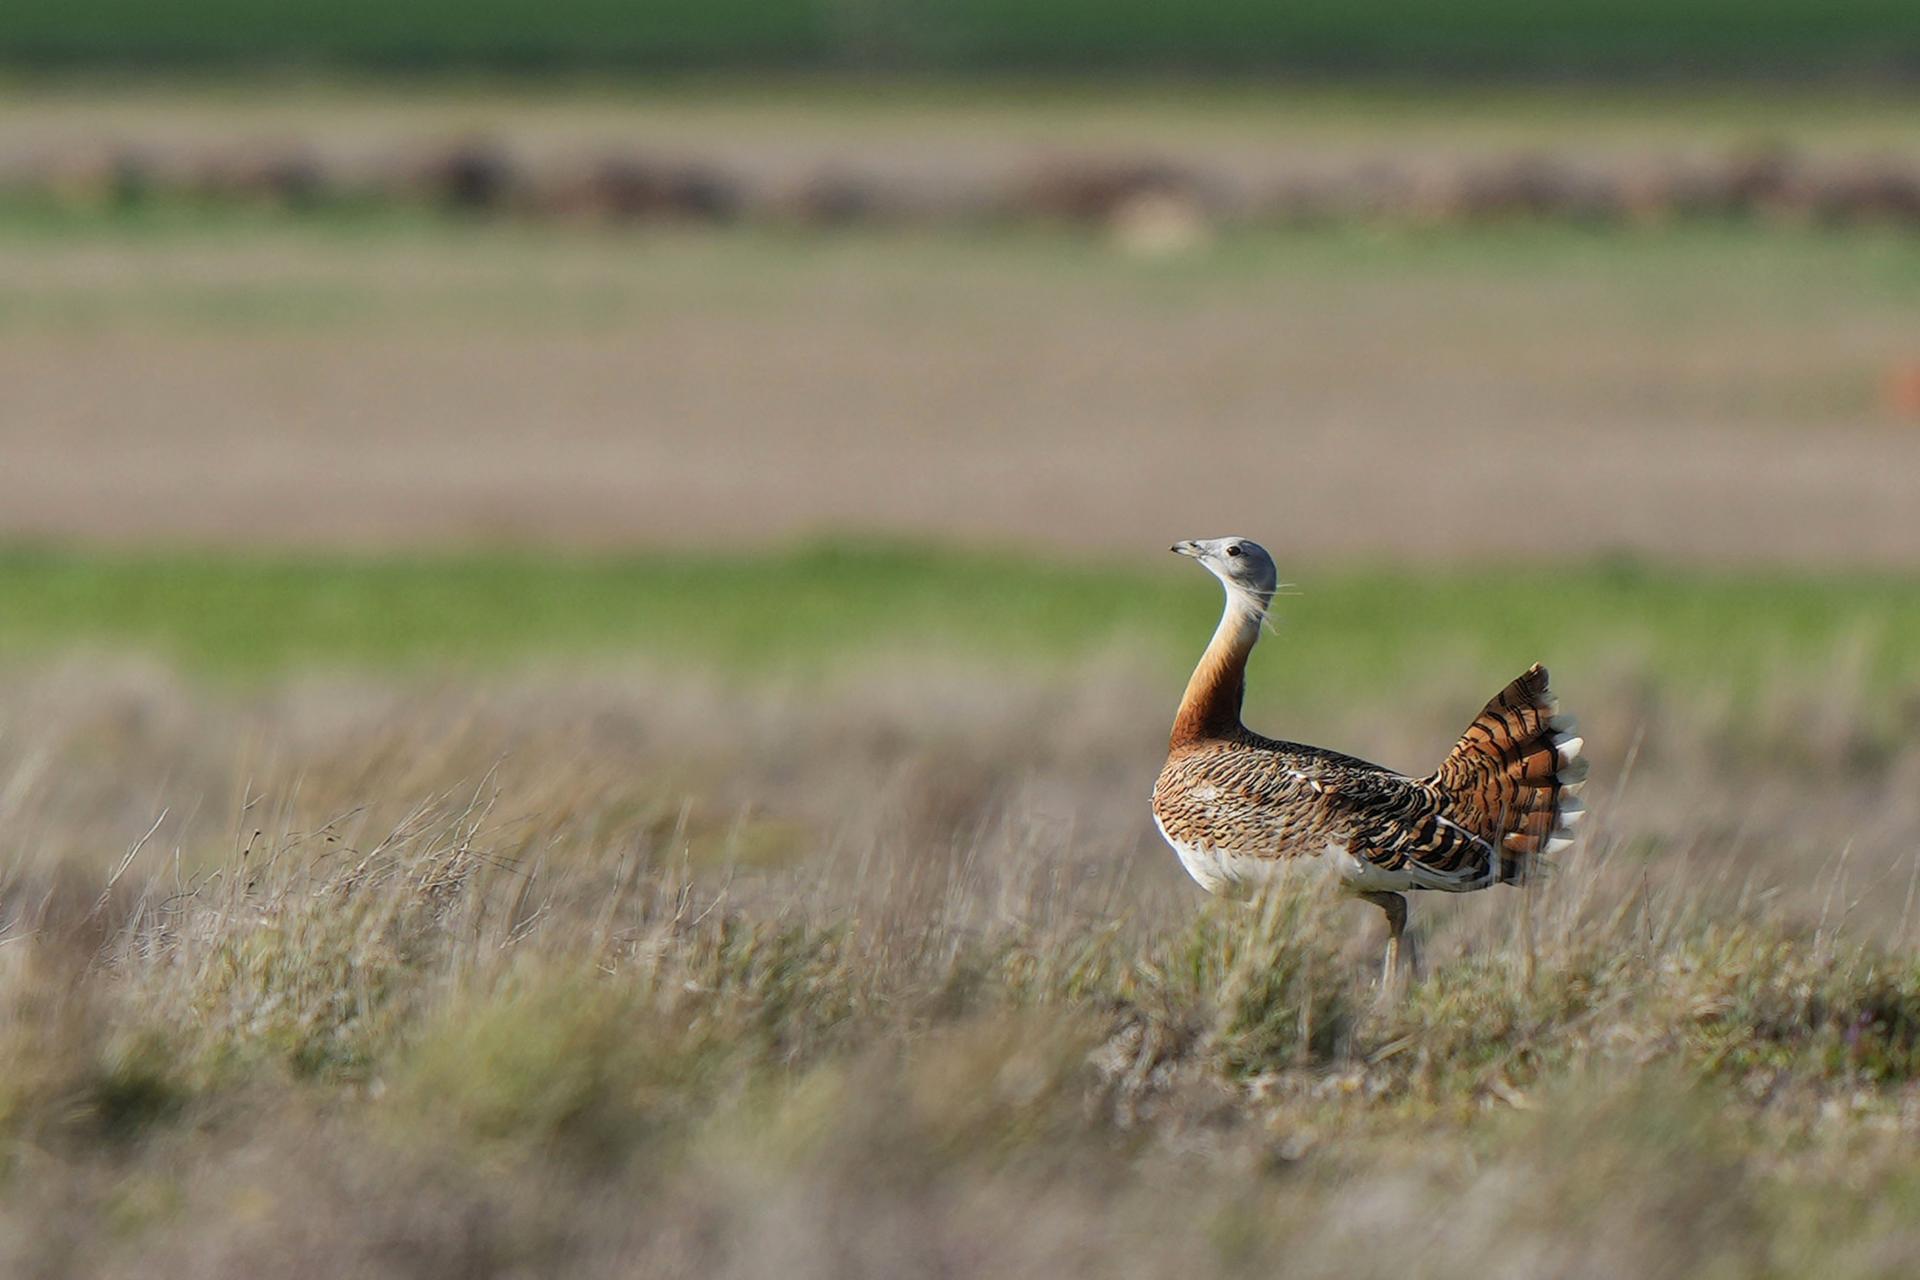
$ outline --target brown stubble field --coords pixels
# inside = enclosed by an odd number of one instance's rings
[[[761,233],[242,228],[224,232],[39,232],[0,237],[0,279],[5,279],[0,527],[17,536],[368,547],[528,540],[556,545],[697,544],[871,530],[1081,553],[1134,551],[1204,528],[1257,530],[1300,554],[1448,561],[1640,552],[1673,561],[1899,565],[1919,553],[1920,432],[1885,402],[1887,383],[1915,353],[1911,247],[1901,240],[1700,229],[1611,238],[1558,230],[1312,232],[1229,240],[1191,261],[1136,262],[1082,239],[1043,234],[825,237]]]

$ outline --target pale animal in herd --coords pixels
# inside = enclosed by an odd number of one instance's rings
[[[1247,659],[1258,638],[1278,584],[1274,563],[1264,547],[1243,537],[1179,542],[1171,550],[1193,558],[1219,578],[1227,594],[1223,616],[1187,687],[1172,730],[1168,757],[1153,792],[1155,822],[1191,876],[1212,894],[1252,897],[1287,869],[1311,864],[1333,874],[1347,890],[1384,909],[1389,931],[1382,986],[1395,978],[1407,921],[1406,890],[1464,892],[1524,881],[1538,858],[1567,850],[1585,809],[1576,795],[1588,772],[1571,719],[1558,714],[1545,669],[1535,664],[1490,701],[1434,772],[1420,779],[1322,748],[1269,739],[1248,730],[1240,721]],[[1407,959],[1418,968],[1410,937]]]

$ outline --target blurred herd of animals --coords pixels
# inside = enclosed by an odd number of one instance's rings
[[[1517,149],[1481,155],[1316,157],[1307,163],[1268,154],[1187,157],[1063,143],[1038,156],[982,156],[929,171],[926,159],[855,148],[805,164],[788,157],[702,156],[699,141],[668,151],[603,143],[584,153],[554,157],[537,146],[512,147],[485,136],[419,141],[364,155],[302,139],[182,139],[167,143],[16,143],[0,176],[0,197],[87,213],[167,200],[301,211],[388,207],[590,224],[747,222],[795,227],[1050,224],[1107,229],[1126,247],[1153,253],[1147,221],[1182,219],[1196,237],[1221,228],[1296,227],[1360,221],[1421,226],[1534,218],[1594,226],[1649,227],[1685,221],[1759,219],[1789,227],[1911,227],[1920,223],[1920,159],[1909,154],[1803,155],[1761,136],[1722,150],[1624,156]],[[1187,244],[1168,238],[1161,252]]]

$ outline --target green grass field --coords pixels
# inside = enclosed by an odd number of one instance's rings
[[[1800,0],[1734,5],[1725,0],[1690,0],[1678,4],[1577,2],[1547,10],[1503,0],[1441,6],[1422,0],[1374,0],[1346,5],[1276,8],[1222,0],[1170,9],[1136,0],[1096,6],[1085,0],[1013,5],[1006,0],[923,0],[892,6],[837,5],[826,0],[673,0],[638,9],[601,0],[568,0],[533,11],[499,1],[457,7],[440,0],[397,8],[361,0],[324,6],[302,0],[265,7],[215,0],[162,9],[120,0],[23,0],[10,6],[0,30],[0,51],[15,61],[225,63],[274,58],[392,67],[713,67],[1106,68],[1233,69],[1318,66],[1561,71],[1567,69],[1882,66],[1914,48],[1920,32],[1909,9],[1875,0],[1817,5]]]
[[[1183,666],[1205,641],[1218,607],[1212,582],[1148,548],[1138,566],[1056,564],[1007,553],[966,553],[847,542],[790,550],[594,557],[488,554],[387,558],[97,554],[15,550],[0,556],[0,652],[18,660],[78,647],[154,653],[199,672],[257,677],[309,666],[370,670],[484,671],[560,661],[665,665],[731,677],[790,678],[851,669],[877,658],[1047,671],[1115,652],[1130,653],[1165,674]],[[1424,686],[1442,671],[1488,683],[1541,658],[1588,669],[1640,668],[1672,686],[1752,693],[1801,671],[1821,679],[1842,667],[1869,690],[1900,692],[1920,684],[1920,582],[1899,575],[1677,572],[1623,562],[1611,565],[1420,571],[1302,565],[1299,595],[1283,599],[1258,680],[1261,699],[1308,701]]]

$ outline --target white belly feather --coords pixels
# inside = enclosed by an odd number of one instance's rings
[[[1388,870],[1353,854],[1346,842],[1329,841],[1320,851],[1288,856],[1239,852],[1199,842],[1173,840],[1156,814],[1155,823],[1164,839],[1174,849],[1187,873],[1207,892],[1220,896],[1240,898],[1253,896],[1279,880],[1310,870],[1336,877],[1343,886],[1356,892],[1404,890],[1413,886],[1413,879],[1406,870]]]

